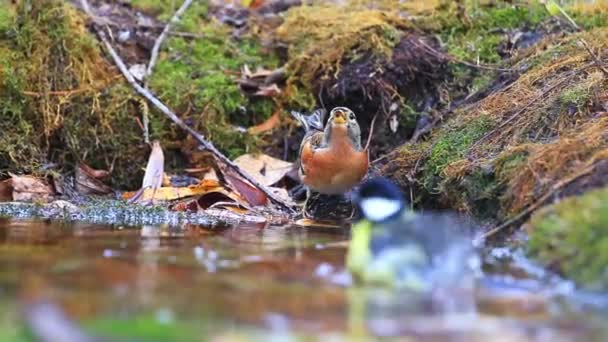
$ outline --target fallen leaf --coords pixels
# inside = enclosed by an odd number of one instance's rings
[[[0,201],[10,201],[14,198],[12,198],[13,192],[13,188],[11,179],[6,179],[8,180],[1,181],[0,184]]]
[[[21,176],[8,173],[11,177],[11,184],[13,189],[12,198],[15,201],[38,201],[47,202],[53,199],[55,193],[51,185],[48,184],[45,180],[31,176]]]
[[[226,193],[226,196],[230,197],[230,193],[216,181],[210,180],[204,180],[198,184],[185,187],[158,187],[156,190],[155,199],[163,201],[170,201],[206,194],[212,192]],[[154,193],[154,189],[146,188],[141,194],[140,200],[151,200]],[[132,191],[130,192],[126,192],[122,194],[122,199],[130,199],[141,191]]]
[[[293,168],[293,164],[264,154],[245,154],[235,159],[234,162],[240,168],[246,171],[257,181],[267,186],[275,184],[284,178],[287,173]]]
[[[242,178],[232,170],[228,168],[223,167],[222,172],[224,177],[231,187],[243,197],[247,202],[253,206],[260,206],[268,204],[268,199],[266,195],[260,190]]]
[[[248,128],[248,132],[253,135],[259,134],[273,129],[277,127],[280,123],[280,111],[277,110],[272,116],[263,122],[258,125]]]
[[[309,219],[300,219],[295,222],[296,226],[297,225],[305,227],[310,227],[331,228],[340,228],[343,226],[334,222],[321,221]]]
[[[102,179],[106,178],[110,175],[109,171],[105,170],[99,170],[91,168],[91,167],[84,163],[79,163],[79,167],[88,174],[92,177],[96,179]]]
[[[156,189],[161,187],[163,181],[164,167],[164,155],[159,141],[155,140],[152,144],[152,149],[148,161],[142,183],[142,189]]]
[[[283,201],[286,204],[290,206],[294,207],[297,205],[293,200],[293,199],[289,194],[288,190],[284,188],[274,187],[270,187],[269,190],[273,192],[273,194]]]
[[[75,188],[78,193],[86,195],[105,195],[112,192],[112,189],[101,181],[99,180],[108,176],[110,172],[103,170],[96,170],[81,162],[77,167],[75,171]],[[63,191],[63,185],[62,187],[62,193]]]

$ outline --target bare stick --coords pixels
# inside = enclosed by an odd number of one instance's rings
[[[146,79],[150,76],[158,58],[158,54],[163,41],[165,40],[171,28],[172,24],[177,23],[180,18],[191,4],[193,0],[185,0],[180,7],[175,13],[172,18],[168,21],[163,30],[156,40],[151,53],[151,57],[145,75]],[[147,87],[147,80],[146,82],[146,89]]]
[[[115,63],[125,78],[138,93],[152,103],[158,109],[176,124],[183,129],[198,141],[204,148],[212,153],[219,161],[223,163],[265,194],[270,200],[292,213],[296,212],[292,208],[263,185],[257,181],[250,175],[235,164],[225,156],[210,142],[206,140],[203,136],[187,125],[172,111],[148,90],[138,83],[128,69],[109,41],[104,31],[95,27],[97,34]],[[87,0],[81,0],[84,8],[88,8]],[[84,5],[86,2],[86,7]]]
[[[370,125],[370,128],[367,141],[364,149],[365,151],[369,151],[369,148],[371,141],[373,133],[375,122],[377,118],[378,114],[374,115],[374,116]]]

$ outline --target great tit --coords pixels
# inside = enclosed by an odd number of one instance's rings
[[[409,209],[408,204],[399,188],[395,184],[384,178],[375,178],[363,183],[352,199],[364,218],[351,227],[351,239],[346,259],[346,266],[356,282],[416,290],[430,289],[439,282],[452,283],[459,282],[469,267],[475,267],[475,256],[472,250],[472,240],[469,235],[471,226],[455,215],[443,213],[419,214]]]

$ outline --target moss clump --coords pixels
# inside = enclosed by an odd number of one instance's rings
[[[236,157],[254,146],[254,138],[237,130],[235,126],[246,127],[260,123],[271,115],[275,110],[273,101],[263,98],[247,98],[240,90],[235,77],[245,64],[254,69],[258,67],[272,69],[277,67],[278,61],[274,55],[264,51],[258,42],[252,37],[233,38],[230,29],[212,20],[206,19],[207,6],[197,2],[192,5],[180,20],[177,30],[191,34],[199,38],[186,38],[172,35],[165,41],[161,55],[150,80],[150,86],[160,97],[167,104],[191,122],[195,128],[203,133],[230,157]],[[172,13],[170,6],[171,1],[152,2],[148,1],[133,1],[133,5],[152,12],[163,18]]]
[[[543,263],[553,268],[587,288],[598,290],[604,290],[608,288],[608,187],[588,192],[582,196],[568,198],[556,204],[543,209],[534,215],[530,221],[530,237],[528,247],[529,253]]]
[[[367,6],[350,3],[344,6],[332,5],[319,5],[295,7],[287,12],[285,21],[276,31],[278,39],[289,46],[289,57],[287,68],[290,75],[288,82],[294,93],[302,92],[312,94],[313,83],[320,78],[325,79],[335,77],[339,72],[343,63],[355,61],[372,56],[378,59],[387,58],[391,56],[393,49],[402,38],[402,29],[409,27],[409,23],[398,17],[395,13],[367,8]],[[311,97],[297,96],[305,100]],[[301,86],[305,90],[295,90]],[[313,105],[312,101],[303,105]]]
[[[436,192],[436,187],[445,170],[450,164],[463,158],[471,146],[487,132],[494,124],[492,118],[485,116],[481,116],[467,122],[461,123],[452,127],[447,126],[437,133],[437,138],[425,163],[424,170],[424,185],[426,189],[432,192]]]
[[[446,123],[429,138],[430,148],[426,158],[419,158],[420,162],[399,173],[411,177],[412,167],[418,174],[418,193],[426,197],[425,203],[453,207],[501,220],[514,216],[537,201],[555,186],[569,179],[592,163],[606,159],[608,119],[602,106],[608,85],[604,74],[594,66],[589,67],[592,57],[576,43],[584,38],[595,52],[607,48],[608,28],[597,28],[587,32],[577,33],[563,37],[548,37],[538,45],[538,49],[530,49],[514,67],[525,71],[506,88],[496,90],[476,102],[455,109]],[[476,124],[467,129],[467,125],[479,118],[485,118],[490,122],[489,126],[480,125],[482,133],[476,134]],[[595,179],[596,174],[581,175],[580,183],[587,189],[598,182],[584,182],[586,178]],[[471,139],[476,141],[483,136],[483,142],[472,144]]]
[[[96,168],[114,170],[112,180],[118,187],[135,183],[141,178],[136,176],[145,162],[147,151],[142,145],[141,130],[133,116],[138,110],[138,105],[125,83],[116,80],[121,79],[103,57],[93,36],[88,33],[82,15],[65,1],[47,0],[3,5],[0,26],[4,28],[0,33],[0,132],[0,170],[9,170],[13,172],[40,173],[40,166],[53,162],[65,170],[70,169],[74,163],[81,160]]]
[[[445,43],[449,53],[459,58],[470,61],[479,61],[483,63],[498,63],[502,58],[498,50],[499,45],[505,41],[504,31],[512,29],[533,28],[549,16],[543,5],[536,2],[524,5],[518,5],[503,3],[499,3],[493,6],[482,6],[477,2],[467,2],[464,12],[466,19],[461,16],[455,15],[454,10],[437,11],[435,16],[424,19],[423,25],[432,25],[435,30],[439,31],[442,39]]]

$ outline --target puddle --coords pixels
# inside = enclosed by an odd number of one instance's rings
[[[192,226],[182,229],[159,226],[128,227],[88,224],[0,219],[0,341],[34,341],[32,335],[41,331],[39,316],[66,323],[62,332],[104,337],[111,341],[142,341],[265,340],[276,337],[295,339],[315,336],[345,340],[383,336],[406,336],[415,340],[452,341],[549,341],[602,340],[608,337],[603,324],[606,299],[599,295],[578,293],[570,284],[541,270],[535,273],[522,256],[507,249],[496,249],[485,254],[487,273],[474,290],[450,290],[423,296],[414,294],[350,286],[350,278],[344,270],[345,243],[349,232],[338,229],[315,229],[296,227],[265,227],[261,225],[244,225],[219,230]]]

